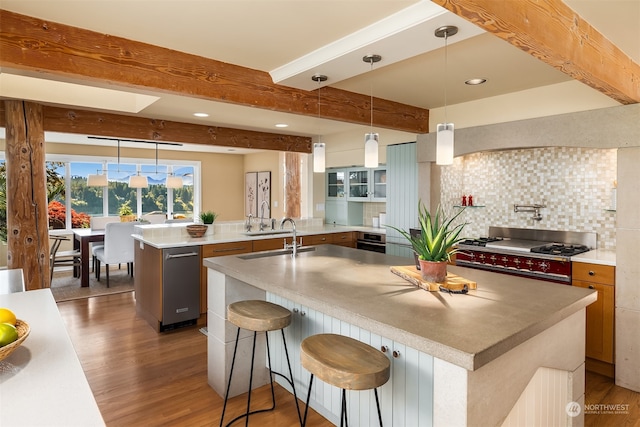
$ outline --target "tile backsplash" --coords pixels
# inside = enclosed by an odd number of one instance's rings
[[[475,153],[456,158],[452,166],[442,168],[441,183],[441,200],[446,210],[459,209],[463,195],[472,195],[475,207],[469,208],[463,213],[464,221],[469,222],[464,234],[469,237],[487,236],[489,226],[588,232],[596,232],[598,249],[615,250],[616,238],[616,213],[612,201],[612,191],[617,172],[616,149],[593,149],[569,147],[539,148]],[[514,213],[514,204],[541,204],[547,206],[539,210],[543,218],[539,221],[532,220],[532,213]]]

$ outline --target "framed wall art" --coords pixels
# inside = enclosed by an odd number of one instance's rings
[[[269,171],[257,172],[257,215],[264,215],[264,218],[271,218],[271,172]],[[262,212],[263,208],[264,203],[264,212]]]
[[[257,194],[258,172],[249,172],[245,174],[245,215],[247,218],[250,214],[254,217],[258,216],[257,215]]]

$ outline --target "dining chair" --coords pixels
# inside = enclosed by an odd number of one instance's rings
[[[97,280],[100,281],[100,274],[101,264],[105,264],[106,268],[107,287],[109,287],[109,265],[116,264],[126,263],[128,267],[128,273],[133,277],[134,245],[134,241],[133,237],[135,222],[114,222],[112,223],[107,223],[105,227],[104,245],[100,248],[96,248],[94,252],[97,259],[97,263],[96,267],[97,273]]]
[[[61,266],[72,266],[79,274],[79,270],[81,267],[80,250],[60,251],[59,249],[62,243],[66,241],[70,241],[70,238],[60,235],[51,235],[50,238],[52,241],[50,248],[50,284],[53,278],[54,268]]]
[[[107,223],[119,222],[120,218],[116,216],[96,216],[90,218],[90,228],[93,230],[104,230]],[[99,242],[93,243],[93,241],[90,245],[90,249],[92,256],[92,269],[95,273],[95,277],[98,278],[98,274],[96,269],[97,261],[94,251],[98,248],[103,246],[103,243]]]

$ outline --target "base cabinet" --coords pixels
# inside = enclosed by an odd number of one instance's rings
[[[615,267],[596,264],[573,262],[572,285],[597,290],[598,294],[598,300],[587,307],[586,332],[586,343],[587,369],[609,376],[613,376],[614,350],[615,278]]]
[[[267,293],[267,300],[287,308],[293,312],[291,325],[285,329],[285,334],[294,377],[294,381],[298,398],[304,402],[308,388],[310,373],[300,365],[300,344],[306,337],[321,333],[332,333],[349,336],[383,351],[389,357],[391,364],[391,373],[390,380],[378,390],[383,420],[383,425],[406,426],[433,426],[433,357],[386,338],[273,294]],[[372,390],[364,391],[347,391],[347,397],[349,425],[358,426],[378,425],[375,398]],[[311,407],[333,423],[339,426],[341,390],[320,380],[315,377],[310,402]],[[279,372],[288,372],[280,333],[273,333],[269,335],[270,345],[270,356],[274,369]],[[291,389],[287,382],[276,377],[277,381],[291,393]]]

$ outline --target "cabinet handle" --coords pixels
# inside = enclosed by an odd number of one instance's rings
[[[399,358],[400,356],[400,351],[396,350],[394,350],[393,353],[392,352],[394,358]]]
[[[588,288],[590,289],[594,289],[596,288],[592,285],[589,285]]]
[[[388,347],[384,345],[382,345],[380,349],[382,353],[386,353],[388,351]]]
[[[587,273],[591,276],[594,276],[595,274],[595,272],[591,270]]]
[[[302,311],[300,312],[301,316],[306,316],[306,312],[304,311]]]
[[[299,309],[298,311],[298,308],[293,308],[293,312],[296,313],[298,313]]]

